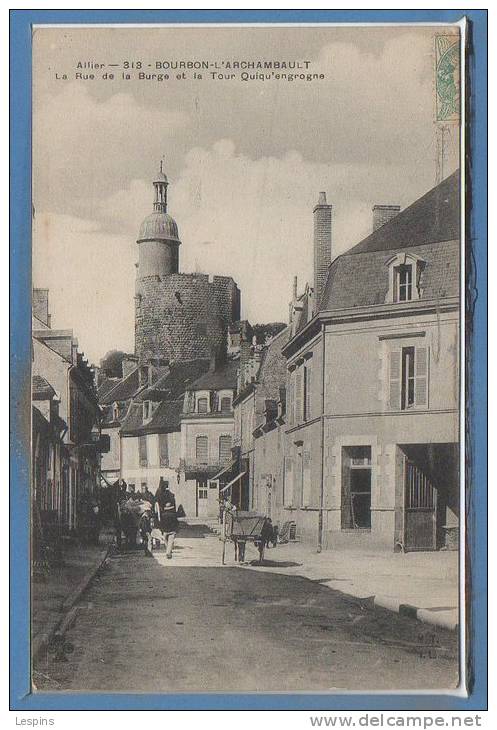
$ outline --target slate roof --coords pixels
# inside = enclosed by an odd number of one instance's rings
[[[103,398],[123,379],[119,378],[107,378],[103,381],[102,381],[97,390],[97,396],[100,403],[103,402]]]
[[[264,399],[269,399],[277,401],[280,399],[280,388],[286,384],[286,379],[287,361],[281,350],[287,343],[291,336],[291,326],[289,325],[275,336],[264,351],[257,380],[258,381],[257,396],[261,395]]]
[[[387,263],[396,253],[410,252],[427,262],[421,273],[420,285],[421,299],[430,300],[459,295],[459,234],[460,230],[459,211],[459,174],[456,172],[354,247],[334,260],[331,264],[319,310],[330,310],[384,304],[389,284]]]
[[[143,408],[142,403],[132,403],[125,419],[122,424],[121,431],[122,435],[132,435],[136,436],[151,433],[156,433],[160,432],[165,433],[180,430],[180,420],[183,404],[183,399],[178,399],[173,401],[162,401],[157,408],[151,419],[147,424],[143,425]]]
[[[180,362],[171,364],[166,373],[161,377],[149,388],[145,389],[139,393],[135,400],[142,402],[148,400],[155,401],[170,400],[175,400],[184,394],[185,390],[189,389],[194,382],[209,369],[209,360],[205,359]]]
[[[118,381],[116,385],[101,396],[99,395],[99,400],[100,404],[106,404],[118,401],[124,401],[133,397],[139,388],[139,371],[138,368],[130,373],[127,377]]]
[[[32,394],[33,400],[48,400],[57,394],[56,393],[53,387],[49,384],[47,380],[41,376],[37,375],[33,375],[32,380]]]
[[[347,255],[376,251],[382,251],[424,245],[430,243],[460,239],[460,206],[459,171],[456,171],[442,182],[395,216],[387,223],[375,231],[347,252]]]
[[[239,361],[235,360],[229,360],[217,369],[213,371],[209,370],[195,381],[188,389],[191,390],[212,390],[235,389],[237,385],[237,373],[239,366]]]

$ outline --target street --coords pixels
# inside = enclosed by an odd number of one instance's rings
[[[264,692],[287,691],[318,692],[340,690],[448,689],[457,686],[457,634],[379,609],[373,611],[320,584],[318,580],[251,569],[250,561],[256,558],[255,549],[247,549],[247,566],[234,566],[232,545],[227,546],[227,566],[221,566],[221,544],[217,536],[201,525],[184,526],[178,535],[172,560],[166,560],[163,548],[147,559],[141,551],[113,555],[78,604],[76,621],[65,636],[74,648],[65,661],[56,661],[50,653],[34,667],[33,681],[38,691],[116,691],[162,693],[214,691],[219,692]],[[268,564],[278,567],[278,548],[267,552]]]

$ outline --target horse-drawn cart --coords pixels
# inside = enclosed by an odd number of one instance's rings
[[[268,536],[267,532],[268,528],[267,519],[260,513],[231,510],[226,509],[224,513],[222,538],[223,542],[222,563],[224,566],[226,543],[229,541],[234,544],[235,552],[235,561],[239,562],[243,562],[245,558],[245,548],[247,542],[252,542],[259,552],[259,562],[262,562],[264,557],[264,550]]]

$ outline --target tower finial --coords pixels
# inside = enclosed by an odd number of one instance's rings
[[[154,183],[155,192],[154,211],[166,213],[167,211],[167,189],[168,183],[167,178],[163,170],[163,156],[160,161],[160,170]]]

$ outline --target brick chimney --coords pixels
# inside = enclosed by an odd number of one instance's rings
[[[373,217],[373,232],[384,225],[397,215],[400,211],[400,205],[376,205],[372,207]]]
[[[122,368],[123,378],[125,378],[138,367],[138,358],[137,356],[126,354],[122,361]]]
[[[315,312],[318,309],[324,288],[331,260],[332,232],[332,206],[327,203],[325,192],[320,192],[318,202],[313,211],[314,219],[314,292]]]

